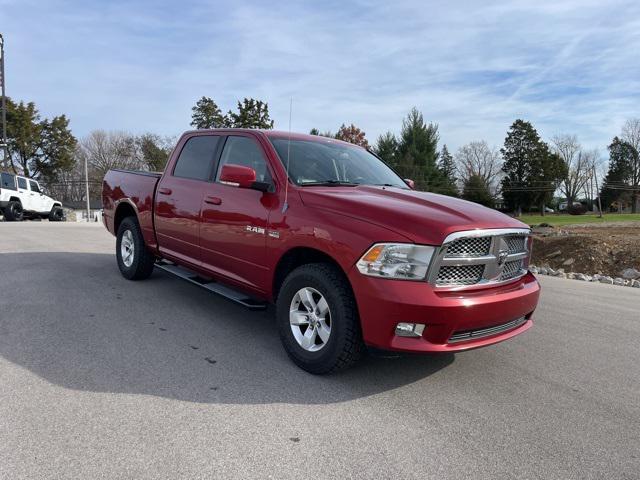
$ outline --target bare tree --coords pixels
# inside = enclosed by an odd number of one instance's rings
[[[136,147],[136,142],[134,136],[125,132],[108,132],[101,130],[91,131],[91,133],[80,141],[80,154],[83,161],[85,155],[89,166],[89,171],[91,179],[101,181],[108,170],[116,168],[127,169],[140,169],[144,166]]]
[[[562,134],[552,137],[552,149],[560,158],[566,167],[567,173],[564,179],[560,184],[560,190],[567,199],[567,208],[570,209],[580,193],[586,193],[590,181],[599,159],[599,155],[597,150],[587,151],[583,150],[576,135]]]
[[[636,213],[638,209],[638,201],[640,197],[640,118],[633,118],[626,121],[622,129],[622,139],[634,148],[630,164],[630,168],[629,177],[631,189],[631,195],[632,213]]]
[[[485,140],[480,141],[473,141],[459,148],[455,155],[455,160],[456,166],[462,185],[467,184],[472,177],[480,177],[488,187],[491,194],[495,197],[499,192],[500,179],[502,163],[502,158],[498,149],[494,147],[490,147]]]

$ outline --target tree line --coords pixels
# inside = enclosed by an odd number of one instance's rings
[[[364,131],[352,123],[343,123],[335,133],[314,128],[309,133],[338,139],[359,145],[371,151],[393,168],[404,178],[412,178],[418,189],[463,198],[492,207],[498,207],[517,213],[534,209],[544,212],[553,199],[556,192],[560,192],[570,206],[580,198],[600,196],[604,208],[622,208],[628,205],[636,212],[640,195],[640,119],[629,119],[608,147],[609,157],[608,169],[602,171],[604,163],[597,151],[584,149],[575,135],[559,134],[544,142],[530,122],[518,118],[510,127],[502,147],[491,146],[484,140],[470,141],[452,154],[445,143],[441,148],[438,123],[426,121],[418,108],[412,108],[404,118],[397,135],[389,131],[380,135],[371,146]],[[104,173],[111,168],[157,171],[163,171],[176,139],[149,133],[135,135],[127,132],[95,130],[79,140],[72,135],[66,115],[42,118],[34,103],[14,102],[7,98],[7,127],[9,156],[1,167],[40,180],[50,193],[65,201],[84,201],[84,164],[88,166],[93,198],[98,198]],[[203,96],[192,107],[191,126],[197,129],[210,128],[246,128],[273,129],[274,121],[270,118],[268,103],[248,97],[238,101],[235,109],[224,113],[212,98]],[[602,178],[598,185],[593,185],[599,174]]]

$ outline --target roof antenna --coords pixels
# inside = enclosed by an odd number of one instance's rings
[[[289,123],[289,131],[287,149],[286,172],[285,196],[282,211],[283,215],[287,211],[288,207],[288,196],[289,174],[290,154],[291,136],[292,104],[293,100],[291,96],[290,102]]]

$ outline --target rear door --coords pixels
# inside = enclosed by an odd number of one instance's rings
[[[204,189],[213,174],[221,136],[217,135],[197,133],[182,139],[176,150],[179,154],[171,170],[165,173],[157,186],[154,217],[156,233],[160,252],[194,265],[201,265],[200,244],[200,230],[201,208]]]

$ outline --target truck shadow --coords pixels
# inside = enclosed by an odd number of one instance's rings
[[[306,404],[326,404],[370,396],[419,381],[445,368],[454,361],[454,355],[416,356],[388,359],[369,357],[351,370],[330,376],[313,376],[299,369],[290,362],[281,346],[275,327],[273,311],[252,312],[158,270],[148,281],[128,282],[119,275],[113,255],[82,253],[20,253],[0,255],[4,271],[13,274],[0,276],[0,329],[0,354],[4,359],[29,371],[57,386],[83,391],[150,395],[191,402],[237,404],[283,403]]]

